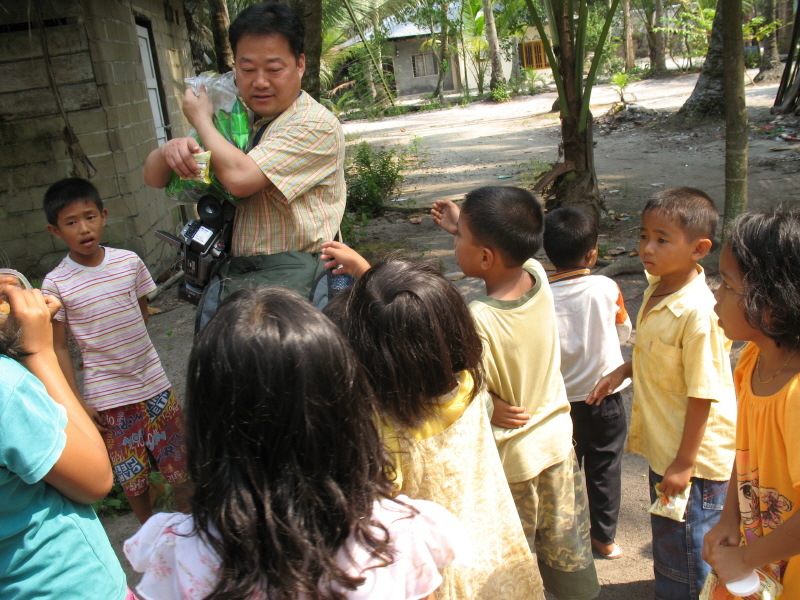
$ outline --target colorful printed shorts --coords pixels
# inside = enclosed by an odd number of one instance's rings
[[[103,436],[111,460],[115,483],[121,484],[127,496],[138,496],[148,489],[152,461],[170,485],[181,484],[187,479],[186,452],[182,430],[182,409],[171,388],[148,400],[99,412],[110,429]]]

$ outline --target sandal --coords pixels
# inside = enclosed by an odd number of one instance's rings
[[[591,539],[593,551],[597,554],[603,559],[608,560],[612,560],[620,558],[623,554],[621,548],[617,545],[615,541],[611,544],[612,548],[610,552],[604,552],[600,550],[599,545],[606,546],[605,544],[601,544],[593,539]]]

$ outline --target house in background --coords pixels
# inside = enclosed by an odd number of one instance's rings
[[[103,242],[135,251],[155,275],[175,261],[175,249],[154,238],[155,229],[173,230],[181,219],[180,210],[160,191],[144,185],[140,171],[149,152],[171,137],[171,131],[185,132],[189,129],[181,110],[185,77],[191,72],[182,0],[60,0],[56,2],[4,2],[0,18],[0,182],[0,266],[11,266],[34,278],[41,278],[65,255],[66,245],[46,232],[46,219],[41,208],[44,192],[53,183],[69,175],[89,178],[98,188],[109,213]]]
[[[434,93],[439,75],[439,66],[432,50],[423,47],[426,41],[430,40],[431,32],[427,29],[423,29],[412,23],[405,22],[399,23],[393,22],[385,36],[393,50],[393,67],[398,97]],[[445,93],[462,91],[459,56],[453,51],[447,60],[452,68],[445,74],[443,86]]]
[[[423,46],[431,37],[430,31],[411,23],[393,23],[389,25],[386,37],[392,46],[395,81],[398,97],[433,93],[435,89],[438,77],[438,65],[433,52]],[[462,92],[467,81],[471,90],[476,89],[476,68],[473,60],[468,56],[465,63],[460,53],[456,52],[455,46],[451,46],[452,51],[449,61],[451,68],[444,78],[444,92]],[[518,45],[518,58],[520,67],[550,71],[550,66],[540,37],[535,27],[528,26]],[[514,62],[501,55],[504,79],[508,80],[512,72]],[[489,70],[487,69],[485,79],[486,89],[489,83]]]

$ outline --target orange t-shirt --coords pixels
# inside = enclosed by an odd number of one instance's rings
[[[734,379],[738,400],[738,416],[736,440],[736,470],[738,482],[738,493],[743,535],[746,543],[769,534],[800,509],[800,373],[787,383],[777,394],[765,397],[753,394],[751,382],[759,353],[758,347],[751,342],[743,350],[734,374]],[[766,566],[785,586],[780,600],[800,600],[800,555],[787,561],[783,561]]]

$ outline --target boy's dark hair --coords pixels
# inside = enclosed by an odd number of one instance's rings
[[[253,5],[241,11],[229,28],[229,41],[235,58],[238,41],[245,35],[267,36],[277,34],[283,36],[288,43],[291,51],[298,61],[304,50],[304,39],[305,29],[303,21],[287,6],[279,2],[265,2]]]
[[[741,301],[747,322],[772,340],[779,346],[793,351],[800,348],[800,212],[780,207],[770,212],[747,212],[739,216],[733,224],[728,243],[742,276],[743,286]]]
[[[188,368],[185,417],[188,468],[194,491],[191,501],[196,530],[220,558],[219,572],[223,574],[208,598],[251,598],[255,590],[280,590],[280,598],[313,597],[339,600],[365,580],[337,565],[336,554],[351,533],[376,565],[393,561],[388,532],[372,520],[373,502],[391,497],[394,488],[387,475],[390,462],[376,427],[374,399],[363,371],[343,334],[323,315],[297,293],[278,287],[262,287],[234,292],[200,334],[191,353]]]
[[[363,275],[345,298],[336,298],[326,309],[326,314],[338,324],[350,342],[366,372],[377,398],[379,412],[399,428],[417,428],[436,413],[439,398],[452,390],[456,384],[454,375],[461,371],[468,370],[474,380],[473,397],[482,389],[484,377],[481,365],[482,344],[465,300],[454,286],[433,265],[397,259],[392,259],[378,264]]]
[[[716,207],[712,199],[699,189],[688,187],[678,187],[665,190],[656,194],[647,203],[642,211],[643,215],[649,212],[654,211],[661,213],[667,218],[677,223],[683,232],[686,239],[691,241],[702,238],[713,240],[719,217]]]
[[[460,213],[467,218],[469,230],[475,243],[488,247],[499,253],[503,263],[508,268],[520,267],[526,260],[533,257],[541,247],[544,227],[544,216],[543,209],[533,193],[520,188],[499,186],[488,186],[473,190],[466,195],[466,200]]]
[[[58,216],[63,209],[77,201],[91,201],[95,203],[99,211],[103,212],[103,202],[96,187],[90,182],[81,178],[65,178],[50,186],[44,196],[43,205],[47,220],[50,225],[57,226],[58,222]]]
[[[547,213],[545,217],[545,227],[543,241],[545,251],[549,259],[556,268],[561,269],[576,268],[587,253],[596,248],[598,240],[598,222],[596,217],[588,211],[574,206],[565,206]]]

